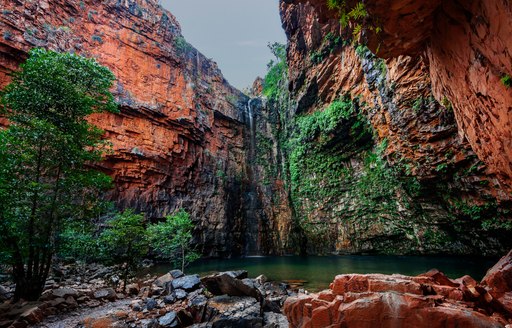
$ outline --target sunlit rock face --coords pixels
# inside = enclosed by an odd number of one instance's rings
[[[437,270],[432,270],[424,274],[414,277],[399,275],[365,274],[352,274],[336,276],[329,289],[316,294],[288,297],[282,310],[293,327],[434,327],[461,325],[465,327],[506,327],[509,323],[509,309],[502,299],[494,299],[492,294],[485,289],[485,282],[479,284],[468,275],[453,281]],[[500,277],[508,275],[511,268],[496,267],[492,269]],[[502,284],[499,290],[503,295],[510,291],[510,287]],[[500,261],[510,261],[510,256]]]
[[[112,151],[100,167],[114,179],[115,187],[108,195],[121,208],[130,207],[145,213],[149,219],[159,218],[180,207],[189,210],[197,224],[195,234],[206,255],[229,256],[243,251],[240,192],[245,161],[242,105],[247,102],[246,96],[228,84],[215,63],[205,57],[182,39],[179,23],[172,14],[160,8],[156,1],[148,0],[71,1],[57,0],[29,1],[1,0],[0,25],[2,33],[0,37],[0,86],[9,83],[9,72],[16,69],[32,47],[44,47],[61,51],[70,51],[95,58],[102,64],[110,68],[117,78],[113,91],[120,106],[120,114],[102,114],[91,117],[90,121],[105,130],[105,135],[112,143]]]
[[[484,217],[493,218],[494,222],[510,224],[510,188],[511,184],[510,129],[511,120],[510,99],[512,92],[499,82],[501,75],[510,71],[509,34],[510,6],[500,1],[473,1],[462,8],[450,0],[440,7],[440,1],[365,1],[370,16],[379,18],[383,32],[378,41],[370,38],[368,47],[384,59],[374,56],[367,48],[347,41],[353,35],[341,28],[336,11],[329,11],[324,0],[289,1],[281,0],[281,18],[289,41],[288,56],[291,95],[296,104],[288,109],[295,116],[322,111],[343,94],[359,100],[361,111],[371,122],[374,144],[388,143],[384,154],[389,165],[418,180],[421,186],[419,194],[406,201],[405,193],[397,192],[393,199],[377,199],[372,206],[366,207],[350,192],[339,193],[334,197],[312,197],[301,201],[308,224],[327,227],[318,242],[326,243],[321,248],[337,252],[356,252],[360,251],[480,253],[480,249],[499,254],[507,249],[508,242],[500,237],[502,230],[484,229],[480,223]],[[351,154],[345,165],[352,169],[355,180],[369,172],[364,170],[366,147]],[[332,136],[333,149],[354,148],[350,138],[342,138],[343,128]],[[398,208],[391,215],[382,209],[382,203],[392,203]],[[319,251],[312,246],[310,252]]]

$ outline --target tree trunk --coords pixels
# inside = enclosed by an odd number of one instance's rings
[[[16,286],[14,294],[14,301],[16,302],[21,300],[30,301],[37,301],[42,293],[44,288],[44,283],[46,280],[39,277],[34,274],[30,279],[25,277],[15,277],[14,280]]]
[[[126,287],[128,278],[129,270],[131,266],[131,262],[129,258],[127,258],[127,260],[125,263],[126,265],[123,276],[123,293],[126,293]],[[132,245],[130,242],[128,246],[127,254],[131,254]]]
[[[182,250],[181,254],[182,256],[182,270],[183,274],[185,272],[184,267],[185,269],[185,248],[183,244],[181,248]]]
[[[128,281],[129,266],[128,262],[124,263],[126,264],[123,276],[123,293],[126,293],[127,279]]]
[[[28,241],[29,249],[27,271],[27,275],[28,279],[32,279],[34,262],[36,255],[37,250],[35,249],[34,242],[34,237],[36,234],[34,229],[35,227],[36,212],[38,208],[39,194],[37,189],[36,190],[32,198],[31,210],[29,218],[28,231]],[[42,141],[39,145],[37,158],[36,173],[35,179],[36,185],[38,189],[40,184],[41,176],[42,157],[43,145]]]

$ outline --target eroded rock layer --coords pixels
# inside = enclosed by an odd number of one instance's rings
[[[121,114],[103,114],[92,117],[91,121],[106,131],[106,137],[112,142],[113,151],[100,166],[114,178],[115,188],[108,194],[121,208],[130,207],[145,213],[149,219],[159,218],[180,207],[187,209],[196,221],[196,241],[203,247],[205,255],[226,256],[242,252],[241,192],[245,161],[244,144],[243,104],[247,102],[246,96],[228,84],[215,63],[204,56],[185,41],[175,18],[152,0],[93,0],[75,1],[54,0],[32,1],[1,0],[0,25],[0,86],[7,85],[10,74],[27,55],[28,50],[34,47],[43,47],[61,51],[70,51],[94,58],[111,69],[117,78],[114,93],[120,106]]]

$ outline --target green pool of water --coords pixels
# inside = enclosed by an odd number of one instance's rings
[[[294,280],[306,280],[305,289],[312,291],[326,289],[337,274],[354,273],[374,273],[416,275],[423,273],[433,268],[439,269],[451,278],[457,278],[467,274],[478,280],[484,276],[487,270],[495,264],[498,259],[480,258],[454,257],[393,256],[332,256],[324,257],[310,256],[306,257],[291,256],[287,257],[252,257],[228,259],[217,259],[201,260],[196,262],[187,268],[187,274],[197,273],[201,276],[215,272],[234,270],[248,270],[250,278],[263,274],[273,281]],[[150,270],[155,274],[162,274],[167,272],[172,268],[168,265],[158,265]]]

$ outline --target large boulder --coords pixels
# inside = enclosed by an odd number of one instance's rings
[[[235,275],[230,272],[225,272],[223,273],[215,274],[207,276],[202,278],[201,281],[208,291],[215,295],[243,296],[249,296],[259,300],[261,300],[261,294],[251,281],[247,281],[238,279]]]
[[[177,279],[182,277],[185,275],[179,270],[171,270],[171,271],[157,278],[153,283],[156,286],[164,288],[168,283],[174,281],[172,280]]]
[[[211,298],[208,303],[208,307],[211,313],[217,313],[213,318],[209,320],[213,328],[255,328],[263,326],[263,320],[261,316],[261,310],[259,302],[255,299],[251,297],[242,297],[222,295]]]
[[[174,279],[169,272],[157,278],[153,283],[155,285],[159,287],[164,287],[167,283],[172,281]]]
[[[508,254],[500,259],[499,262],[489,269],[486,275],[482,280],[481,284],[496,301],[499,302],[508,315],[512,316],[512,249]]]

